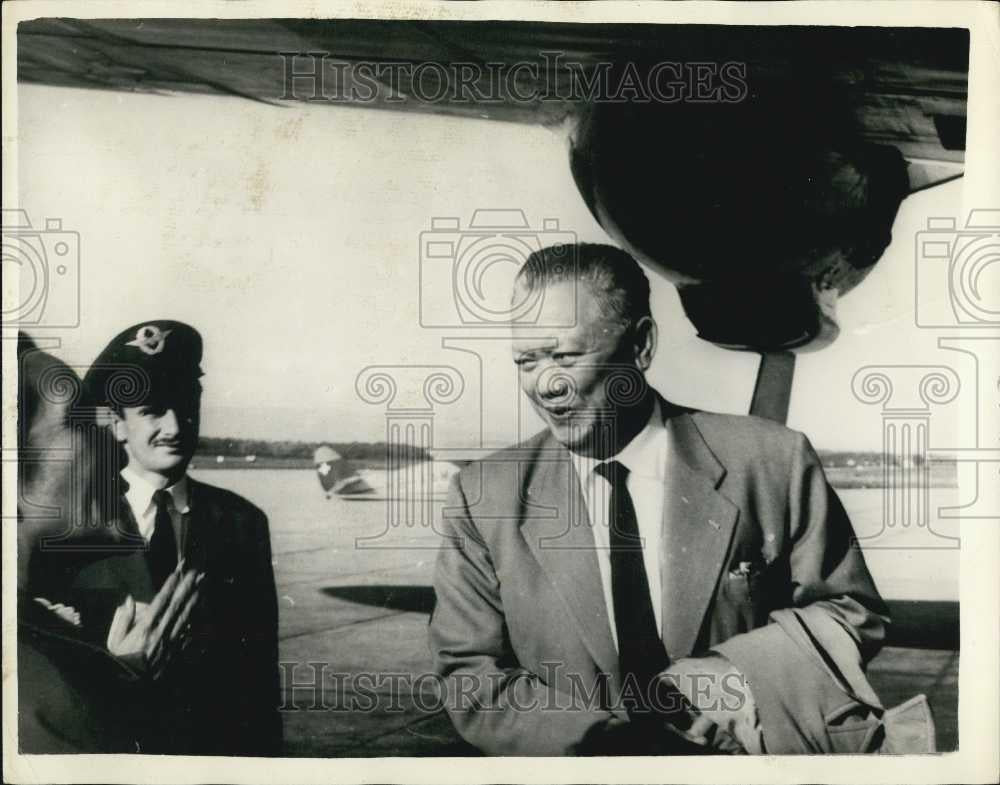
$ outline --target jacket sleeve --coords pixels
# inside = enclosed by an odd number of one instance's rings
[[[490,755],[560,755],[606,751],[601,748],[610,744],[618,722],[611,713],[587,707],[546,712],[545,706],[565,706],[569,697],[550,688],[539,675],[528,671],[519,664],[508,640],[499,582],[488,547],[472,521],[458,475],[449,490],[448,514],[443,523],[444,541],[438,557],[435,574],[436,605],[430,622],[429,642],[436,672],[440,678],[446,709],[461,737]]]
[[[861,739],[858,733],[831,732],[831,727],[853,725],[852,719],[867,718],[877,700],[863,676],[863,665],[877,653],[884,639],[888,617],[886,607],[875,587],[844,508],[826,480],[818,457],[805,436],[797,435],[790,458],[789,515],[790,566],[794,614],[783,608],[772,613],[768,624],[712,647],[742,671],[758,707],[765,746],[770,753],[861,751],[850,747]],[[851,683],[858,689],[844,689]]]
[[[283,733],[281,717],[278,708],[281,700],[278,664],[278,609],[268,522],[263,512],[257,511],[252,583],[255,595],[253,603],[247,607],[253,608],[252,635],[248,638],[246,650],[246,682],[243,686],[246,713],[247,751],[256,755],[280,755],[282,751]]]

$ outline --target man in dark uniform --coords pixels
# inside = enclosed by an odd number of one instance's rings
[[[156,731],[148,737],[146,753],[276,755],[281,753],[282,727],[278,712],[277,607],[267,516],[237,494],[196,481],[186,471],[198,443],[200,415],[202,339],[196,330],[180,322],[159,320],[131,326],[114,338],[97,359],[83,381],[89,402],[110,409],[109,427],[123,454],[117,508],[125,543],[82,568],[72,587],[88,634],[131,667],[147,673],[152,684]]]

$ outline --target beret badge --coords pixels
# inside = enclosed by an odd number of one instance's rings
[[[145,325],[138,329],[134,340],[127,342],[127,346],[134,346],[147,355],[156,355],[162,352],[165,346],[166,337],[173,331],[169,330],[162,330],[155,325]]]

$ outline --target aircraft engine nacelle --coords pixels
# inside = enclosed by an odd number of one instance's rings
[[[900,203],[908,191],[907,165],[897,148],[863,141],[855,130],[854,114],[820,83],[808,87],[756,79],[750,73],[746,97],[736,102],[607,102],[591,104],[580,113],[571,140],[571,169],[578,187],[593,215],[608,233],[639,260],[662,272],[677,286],[684,310],[702,338],[724,347],[768,352],[822,347],[837,337],[836,298],[854,287],[869,273],[891,240],[891,228]]]

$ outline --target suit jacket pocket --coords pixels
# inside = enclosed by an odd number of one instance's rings
[[[829,749],[822,752],[845,753],[867,753],[877,751],[882,745],[885,734],[884,727],[879,715],[871,707],[856,701],[852,701],[825,716],[827,738]]]
[[[750,603],[752,599],[752,587],[749,573],[732,570],[727,573],[724,590],[725,596],[733,603],[737,605],[746,604]]]
[[[768,565],[740,562],[736,569],[729,569],[724,578],[723,595],[739,616],[745,629],[753,629],[765,623],[771,606],[768,587],[770,572]]]

